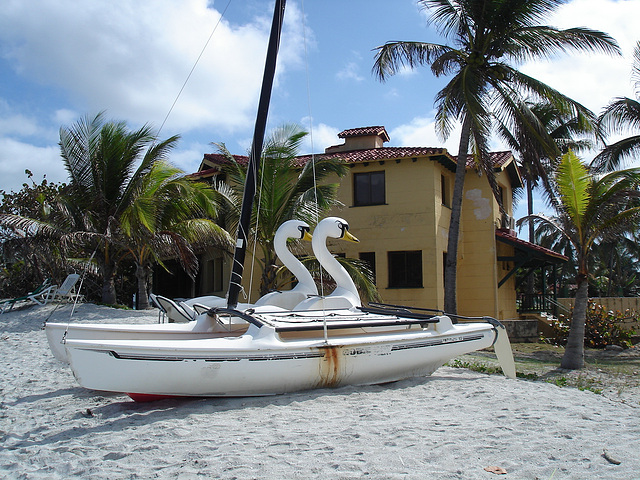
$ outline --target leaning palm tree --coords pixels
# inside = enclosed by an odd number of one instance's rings
[[[213,220],[217,214],[214,190],[207,184],[190,180],[183,171],[163,161],[159,161],[154,163],[140,183],[131,201],[117,218],[118,226],[122,236],[119,241],[124,252],[124,258],[132,259],[136,267],[138,309],[149,308],[147,287],[150,268],[155,263],[164,266],[163,260],[167,258],[177,258],[186,272],[194,279],[199,267],[196,247],[214,246],[232,252],[233,243],[230,235]]]
[[[577,289],[567,345],[561,363],[561,368],[578,369],[584,367],[584,341],[586,314],[588,301],[589,265],[593,247],[598,240],[608,240],[627,232],[638,228],[640,220],[640,206],[637,206],[640,198],[640,168],[631,169],[613,172],[601,177],[594,176],[572,151],[563,156],[554,180],[554,193],[558,207],[554,218],[541,215],[533,215],[520,220],[530,220],[553,229],[571,243],[577,263],[577,272],[576,277]]]
[[[135,131],[130,131],[124,122],[106,121],[103,112],[92,118],[86,116],[70,127],[61,127],[60,132],[61,155],[69,176],[68,192],[64,208],[70,224],[65,227],[74,234],[67,237],[74,243],[82,243],[96,254],[95,258],[102,276],[102,302],[112,304],[116,302],[116,295],[114,279],[118,259],[123,253],[117,238],[117,219],[132,202],[141,183],[156,161],[164,159],[180,137],[174,136],[157,144],[152,128],[146,125]]]
[[[378,47],[373,70],[378,79],[385,80],[405,67],[413,68],[420,65],[430,65],[434,76],[453,75],[452,79],[436,96],[436,122],[439,133],[447,139],[457,121],[462,124],[453,194],[445,276],[445,310],[456,314],[456,276],[458,243],[465,171],[469,147],[473,147],[474,157],[486,175],[500,204],[497,186],[488,154],[488,144],[494,116],[502,123],[539,136],[541,140],[551,142],[545,132],[532,122],[533,116],[523,99],[530,98],[549,101],[566,111],[576,113],[584,108],[547,85],[521,72],[514,66],[526,60],[544,58],[571,50],[620,53],[616,42],[605,33],[585,28],[560,29],[539,24],[542,20],[563,4],[565,0],[419,0],[419,4],[434,11],[429,20],[443,36],[452,40],[452,45],[421,42],[395,41]]]
[[[634,58],[632,76],[635,86],[636,99],[621,97],[615,99],[608,105],[600,116],[598,121],[604,131],[610,133],[626,133],[630,131],[637,133],[606,146],[593,160],[592,167],[600,171],[611,171],[620,167],[627,160],[640,158],[640,40],[634,50]]]
[[[579,152],[593,147],[593,142],[591,138],[595,136],[595,115],[587,109],[580,109],[575,116],[559,108],[547,99],[539,102],[527,102],[527,108],[533,115],[532,122],[545,133],[544,137],[549,139],[553,142],[541,141],[540,137],[532,135],[530,130],[511,129],[497,121],[497,130],[499,135],[519,158],[519,165],[526,189],[528,215],[533,214],[533,189],[542,185],[542,193],[550,191],[549,174],[554,171],[561,155],[571,150]],[[529,238],[534,239],[533,225],[529,225]],[[548,195],[547,199],[552,201],[553,195]]]
[[[252,220],[252,232],[251,238],[262,254],[255,256],[261,270],[260,296],[285,285],[290,279],[283,268],[277,265],[273,241],[276,230],[283,222],[293,219],[303,220],[312,225],[338,203],[337,197],[338,183],[325,183],[333,176],[339,178],[347,174],[348,168],[341,160],[319,156],[312,162],[301,163],[298,158],[298,152],[302,141],[307,134],[296,125],[284,125],[274,130],[266,141],[257,175],[257,191]],[[227,230],[236,229],[239,217],[239,202],[248,166],[229,153],[224,144],[217,144],[219,151],[226,159],[226,163],[221,166],[225,181],[219,182],[216,187],[226,206],[222,217]],[[357,274],[354,280],[369,298],[377,298],[371,278],[363,269],[363,264],[355,261]]]

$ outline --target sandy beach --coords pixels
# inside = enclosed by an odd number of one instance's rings
[[[482,374],[459,368],[443,367],[430,376],[385,385],[318,390],[274,397],[219,399],[176,399],[138,404],[124,395],[86,390],[76,384],[69,367],[52,358],[42,326],[43,321],[68,321],[71,305],[20,308],[0,316],[0,478],[7,479],[286,479],[543,479],[640,479],[640,406],[618,401],[591,392],[544,383]],[[157,311],[134,312],[86,304],[77,306],[73,322],[157,322]],[[493,465],[507,471],[501,475],[484,470]]]

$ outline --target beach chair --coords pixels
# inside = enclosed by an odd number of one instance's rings
[[[44,305],[53,299],[57,286],[55,285],[49,285],[49,279],[46,279],[43,283],[34,290],[26,295],[0,301],[0,314],[4,313],[12,310],[16,303],[22,302],[27,301],[25,302],[31,301],[39,305]]]
[[[158,323],[164,323],[164,320],[167,313],[163,306],[158,302],[157,297],[155,294],[151,293],[149,295],[149,299],[150,303],[153,307],[158,309]]]
[[[196,312],[190,307],[182,303],[178,303],[166,297],[156,295],[155,298],[157,302],[166,313],[169,323],[177,322],[182,323],[195,320],[196,316]]]
[[[75,290],[75,286],[81,275],[73,273],[75,274],[69,274],[61,285],[56,289],[55,294],[53,300],[58,301],[73,301],[80,300],[81,296]]]

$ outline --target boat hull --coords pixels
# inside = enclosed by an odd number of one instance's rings
[[[51,351],[56,359],[65,363],[70,363],[65,346],[66,341],[71,339],[100,341],[107,340],[156,340],[171,339],[188,340],[208,338],[214,337],[218,333],[224,333],[226,328],[214,319],[206,315],[200,315],[195,321],[184,323],[143,324],[94,324],[72,323],[47,323],[45,329],[48,342]]]
[[[81,386],[90,389],[150,395],[226,397],[272,395],[317,388],[386,383],[412,377],[429,375],[451,358],[493,345],[496,335],[495,329],[487,324],[472,324],[463,326],[455,326],[444,334],[428,329],[380,334],[371,333],[354,339],[345,338],[329,339],[328,343],[314,339],[308,340],[282,341],[273,330],[265,332],[264,327],[236,338],[206,339],[179,341],[104,341],[69,339],[65,347],[75,376]]]

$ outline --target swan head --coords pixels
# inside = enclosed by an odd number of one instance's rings
[[[285,221],[278,229],[276,233],[277,236],[283,235],[287,238],[293,238],[295,239],[311,241],[312,237],[310,233],[310,226],[306,222],[299,220],[293,220]]]
[[[342,239],[348,241],[357,243],[359,240],[349,232],[349,225],[347,221],[338,217],[327,217],[318,223],[314,231],[314,234],[325,238],[329,237],[331,238]]]

